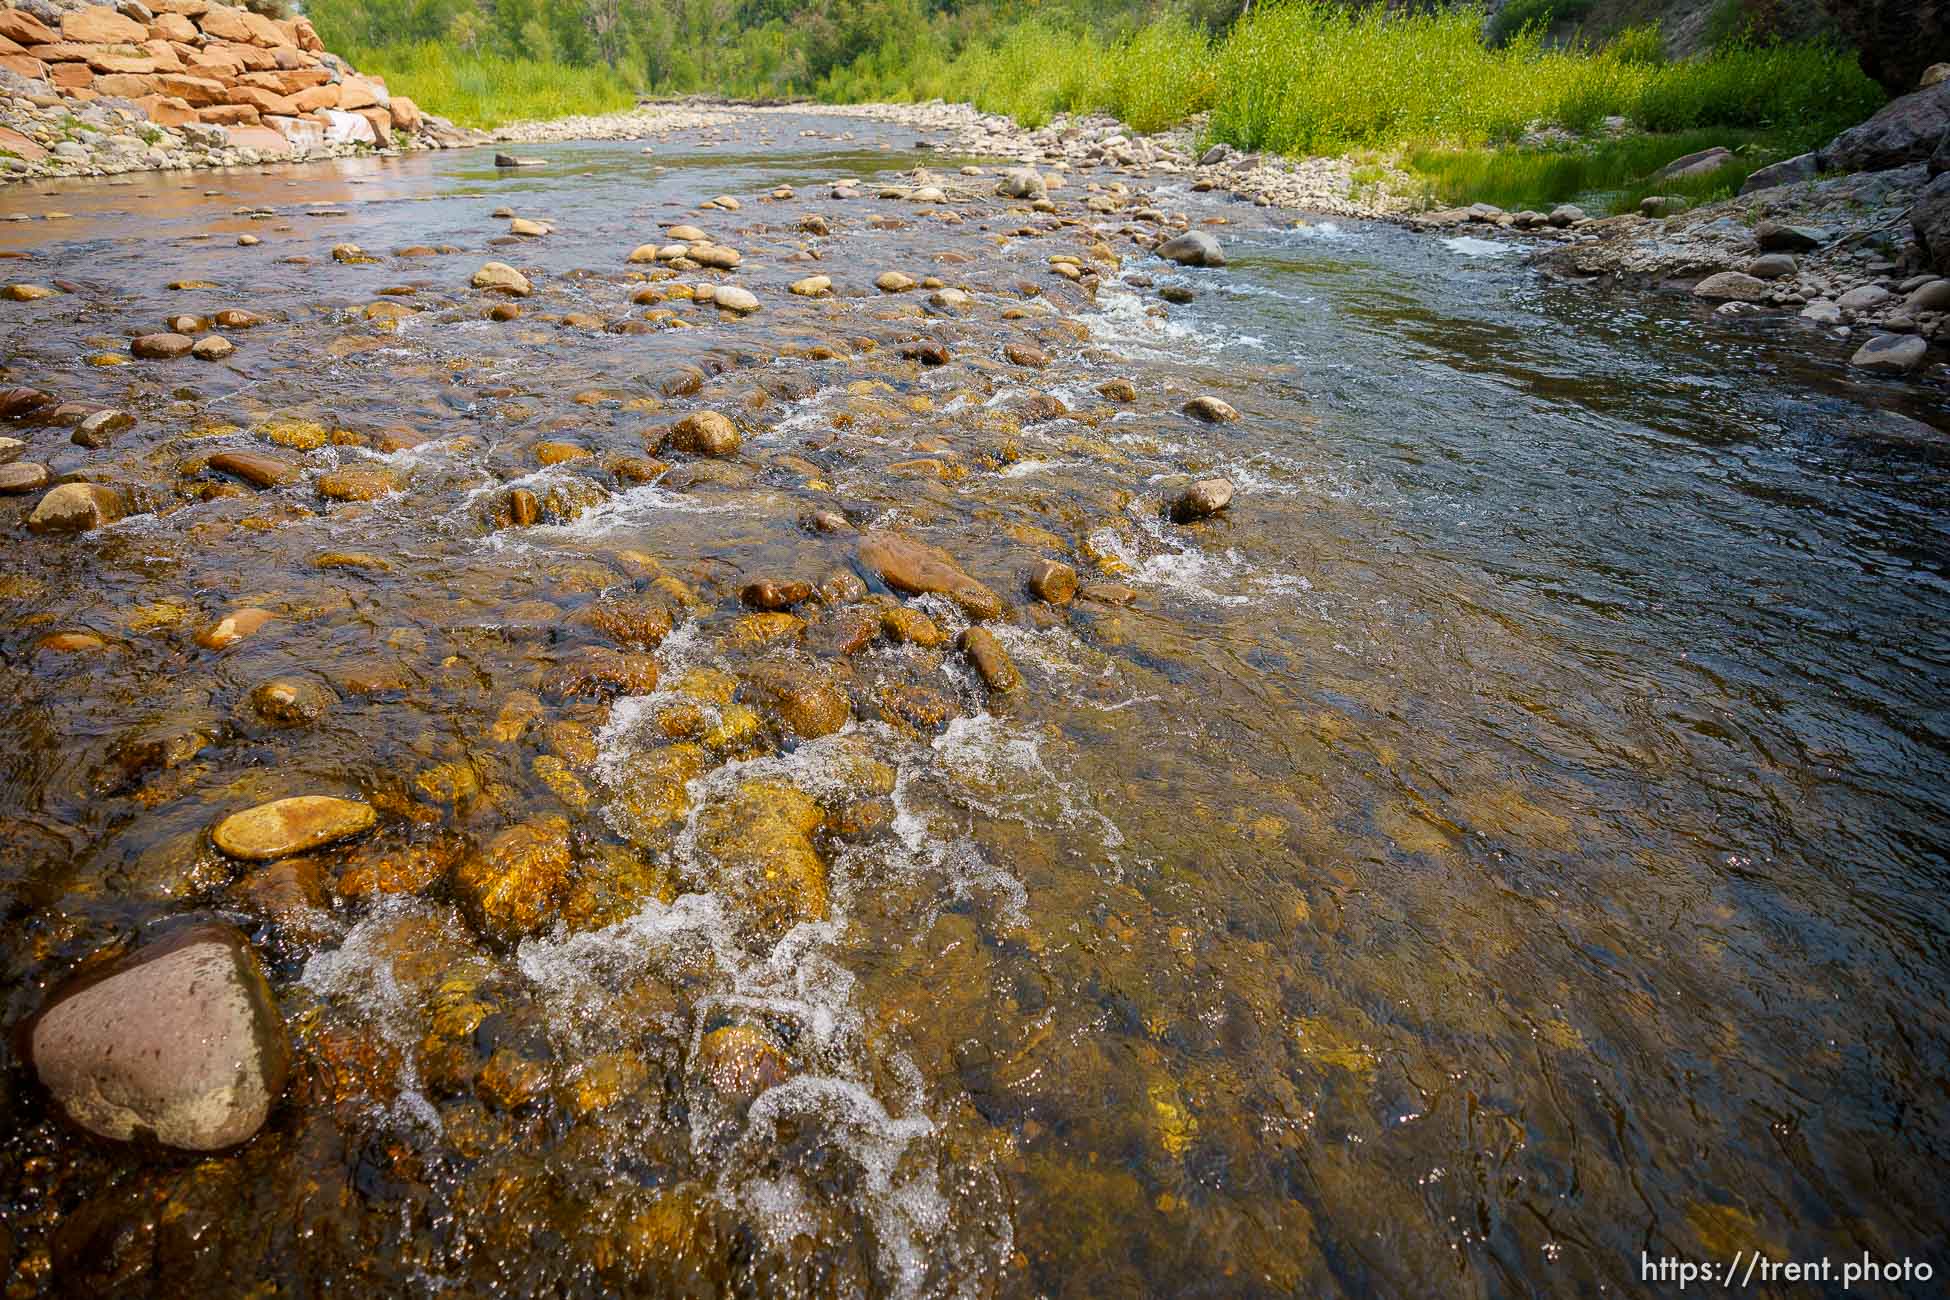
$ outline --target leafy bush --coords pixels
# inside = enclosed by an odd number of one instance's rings
[[[461,125],[487,128],[515,121],[617,112],[632,106],[636,92],[608,67],[581,67],[481,53],[462,53],[434,41],[344,52],[357,68],[384,77],[391,92],[408,96],[421,106],[450,117]]]
[[[1404,160],[1408,169],[1424,181],[1432,198],[1444,204],[1486,201],[1511,210],[1546,210],[1561,203],[1576,201],[1591,211],[1632,209],[1648,194],[1680,194],[1698,202],[1722,190],[1734,191],[1750,172],[1788,155],[1789,149],[1771,134],[1708,128],[1670,135],[1633,135],[1588,146],[1553,149],[1512,148],[1490,149],[1419,148],[1408,150]],[[1708,176],[1654,181],[1651,174],[1677,158],[1715,146],[1736,149],[1736,160]]]
[[[1593,6],[1595,0],[1511,0],[1491,18],[1485,34],[1486,41],[1493,47],[1500,47],[1527,29],[1546,29],[1554,22],[1582,18]]]

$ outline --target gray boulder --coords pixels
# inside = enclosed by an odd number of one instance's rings
[[[1941,274],[1950,275],[1950,172],[1935,177],[1919,196],[1909,215],[1919,242],[1928,253],[1933,269]]]
[[[1880,171],[1929,160],[1950,127],[1950,81],[1897,98],[1864,122],[1843,132],[1818,152],[1822,171],[1839,172]]]
[[[1682,178],[1707,174],[1733,161],[1733,153],[1724,147],[1717,146],[1685,155],[1672,161],[1654,173],[1654,179]]]
[[[1815,250],[1829,242],[1830,236],[1826,231],[1811,227],[1790,225],[1769,221],[1762,221],[1755,228],[1755,237],[1762,250],[1769,252],[1803,252]]]
[[[285,1028],[247,939],[229,924],[196,924],[82,975],[56,991],[23,1031],[26,1055],[39,1080],[71,1121],[94,1134],[117,1140],[146,1139],[180,1149],[209,1152],[248,1140],[263,1125],[286,1082],[291,1057]]]
[[[1813,180],[1819,173],[1816,153],[1808,152],[1759,169],[1752,173],[1739,190],[1742,195],[1764,189]]]
[[[1861,346],[1851,358],[1850,364],[1855,367],[1883,373],[1909,373],[1923,365],[1928,349],[1926,341],[1916,335],[1879,335],[1870,339]]]
[[[1046,199],[1048,195],[1047,184],[1042,175],[1032,168],[1017,168],[1004,173],[998,185],[998,193],[1006,197],[1035,201]]]
[[[1693,296],[1710,301],[1760,302],[1766,298],[1768,290],[1765,282],[1751,275],[1735,271],[1725,271],[1706,277],[1693,288]]]
[[[1156,250],[1159,256],[1183,265],[1207,267],[1224,266],[1226,258],[1218,241],[1210,234],[1200,231],[1192,231],[1180,235],[1160,245]]]

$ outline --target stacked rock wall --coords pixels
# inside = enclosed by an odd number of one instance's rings
[[[306,18],[274,19],[216,0],[132,0],[62,9],[48,0],[35,0],[19,7],[0,8],[0,105],[11,99],[13,112],[0,113],[0,173],[126,170],[118,161],[150,166],[230,160],[224,157],[175,159],[163,148],[165,160],[98,158],[85,134],[105,132],[122,121],[164,130],[190,148],[266,158],[340,151],[348,147],[443,142],[447,124],[426,117],[408,97],[389,95],[381,78],[362,76],[325,47]],[[147,142],[153,150],[165,137],[152,128]],[[99,105],[103,111],[74,116],[81,105]]]

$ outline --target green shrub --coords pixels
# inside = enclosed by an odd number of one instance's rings
[[[1593,6],[1595,0],[1510,0],[1491,18],[1485,33],[1486,42],[1493,47],[1500,47],[1523,31],[1548,29],[1554,22],[1581,19]]]
[[[1404,159],[1407,169],[1423,180],[1431,197],[1444,206],[1486,201],[1511,210],[1546,210],[1561,203],[1576,202],[1594,214],[1635,209],[1640,198],[1653,194],[1680,194],[1696,202],[1736,190],[1751,172],[1794,151],[1776,135],[1708,128],[1670,135],[1632,135],[1590,145],[1556,149],[1507,148],[1487,149],[1420,148],[1409,150]],[[1734,162],[1708,176],[1654,181],[1651,174],[1677,158],[1717,145],[1736,150]]]
[[[342,51],[355,67],[384,77],[390,92],[407,95],[426,110],[446,116],[461,125],[486,128],[513,122],[622,111],[634,104],[636,93],[616,72],[604,66],[582,67],[482,53],[464,53],[433,41]]]

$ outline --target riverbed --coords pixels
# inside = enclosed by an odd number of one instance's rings
[[[913,149],[914,131],[858,119],[774,114],[657,141],[533,145],[544,165],[500,169],[479,149],[10,190],[0,280],[62,290],[0,307],[5,381],[134,417],[97,448],[49,413],[3,428],[51,472],[114,486],[126,517],[79,535],[29,532],[34,495],[2,498],[0,882],[9,1025],[82,960],[186,914],[221,916],[250,934],[294,1043],[293,1081],[267,1127],[239,1150],[198,1158],[96,1142],[65,1126],[14,1055],[0,1081],[0,1257],[10,1295],[360,1290],[401,1295],[1462,1295],[1652,1293],[1641,1258],[1922,1258],[1941,1248],[1950,952],[1950,671],[1945,384],[1851,375],[1841,342],[1540,276],[1510,237],[1458,240],[1238,203],[1173,181],[1072,174],[1043,211],[996,195],[993,161]],[[213,848],[210,827],[237,809],[300,793],[363,799],[379,825],[266,876]],[[923,544],[1002,604],[890,584],[873,545]],[[236,346],[224,359],[131,359],[129,339],[186,312]],[[742,255],[732,272],[625,260],[679,223]],[[1179,268],[1146,248],[1178,213],[1225,245],[1227,267]],[[1181,524],[1163,507],[1186,482],[1219,476],[1236,488],[1224,511]],[[670,429],[700,410],[727,416],[739,445],[713,456]],[[275,457],[288,472],[262,486],[210,465],[225,451]],[[1075,598],[1042,600],[1026,580],[1048,561],[1075,569]],[[470,286],[491,259],[533,283],[521,299]],[[986,627],[1018,681],[956,648]],[[698,285],[750,290],[753,315],[697,302]],[[1238,412],[1214,424],[1184,411],[1200,395]],[[947,193],[915,202],[917,165]],[[246,609],[247,636],[207,635]]]

